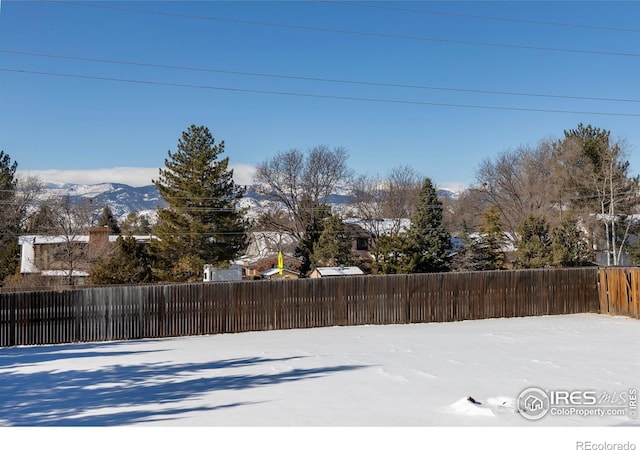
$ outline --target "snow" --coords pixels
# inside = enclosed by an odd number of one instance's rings
[[[313,271],[318,273],[321,277],[344,276],[364,275],[363,271],[359,267],[353,266],[339,266],[335,267],[318,267]],[[313,277],[313,274],[310,276]]]
[[[623,437],[626,426],[640,426],[640,420],[629,417],[546,416],[538,421],[527,420],[516,409],[517,394],[530,387],[621,393],[640,386],[640,321],[628,318],[586,314],[401,325],[318,328],[147,340],[6,348],[0,349],[0,424],[10,427],[23,426],[213,427],[428,427],[447,427],[449,440],[457,434],[451,427],[529,428],[542,430],[552,427],[609,427]]]
[[[96,197],[101,194],[108,192],[114,189],[113,183],[85,184],[50,183],[46,194],[51,197],[67,195],[72,196],[81,196],[91,198]]]

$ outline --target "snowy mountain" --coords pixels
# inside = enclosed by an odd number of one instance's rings
[[[49,183],[46,187],[45,198],[68,196],[73,200],[90,200],[96,209],[96,213],[100,213],[105,206],[109,207],[116,218],[120,220],[125,218],[130,212],[135,211],[148,216],[153,223],[156,209],[166,205],[154,185],[135,187],[124,184],[114,183],[105,183],[88,185],[67,183],[63,184]],[[267,196],[258,192],[255,186],[248,186],[245,195],[240,202],[240,206],[247,209],[250,218],[256,217],[262,212],[274,206],[273,201]],[[351,197],[346,191],[330,195],[329,202],[336,210],[345,211],[351,203]],[[450,197],[456,195],[452,192],[440,189],[438,195],[444,197]]]
[[[69,196],[73,201],[90,200],[98,213],[107,205],[117,219],[123,219],[129,212],[137,211],[153,217],[157,208],[166,204],[162,199],[154,185],[138,187],[115,183],[106,183],[89,185],[73,184],[58,184],[48,183],[45,194],[47,198]]]

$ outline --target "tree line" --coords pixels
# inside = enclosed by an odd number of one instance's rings
[[[107,284],[200,281],[204,264],[224,266],[244,253],[250,231],[271,231],[293,235],[297,243],[292,256],[284,261],[288,269],[305,276],[318,266],[359,265],[368,273],[380,274],[577,266],[594,263],[596,249],[604,250],[609,265],[620,265],[626,253],[635,261],[640,254],[637,242],[630,238],[639,231],[634,215],[639,202],[639,178],[629,174],[626,142],[612,138],[609,131],[580,123],[575,129],[565,131],[562,139],[547,139],[534,146],[523,146],[484,160],[476,170],[476,182],[456,198],[440,197],[433,181],[410,166],[394,167],[385,175],[355,175],[348,165],[348,152],[343,148],[320,145],[306,151],[293,149],[275,154],[258,165],[254,180],[260,193],[272,200],[270,208],[252,221],[239,204],[247,190],[234,182],[223,140],[217,143],[207,127],[192,125],[182,133],[175,151],[169,150],[156,180],[152,180],[167,205],[157,210],[157,222],[153,224],[144,216],[134,211],[119,223],[106,205],[96,222],[93,215],[97,205],[72,201],[68,196],[41,201],[45,188],[37,178],[16,179],[17,163],[0,150],[0,283],[7,286],[20,285],[18,235],[56,235],[65,238],[57,244],[55,257],[64,260],[70,283],[72,271],[79,266],[89,267],[91,284]],[[76,240],[92,225],[106,226],[119,237],[114,245],[96,252]],[[352,202],[345,208],[331,207],[331,195],[339,190],[347,192]],[[147,245],[135,241],[136,233],[154,236]],[[365,242],[363,253],[351,244],[355,234]],[[354,232],[354,222],[347,220],[357,218],[358,232]]]

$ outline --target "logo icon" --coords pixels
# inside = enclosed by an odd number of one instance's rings
[[[534,387],[530,387],[521,392],[517,398],[517,402],[516,403],[518,412],[525,418],[531,420],[538,420],[544,417],[549,412],[550,406],[550,400],[548,394],[540,388]]]

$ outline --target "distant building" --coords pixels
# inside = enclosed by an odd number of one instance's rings
[[[294,269],[299,266],[299,262],[293,255],[298,240],[290,233],[270,231],[262,231],[249,233],[249,242],[245,254],[232,263],[242,266],[243,270],[243,278],[248,280],[261,278],[262,272],[277,266],[278,256],[279,251],[283,254],[285,268]]]
[[[337,267],[319,267],[313,270],[311,274],[310,273],[310,278],[323,278],[328,277],[351,276],[364,275],[364,273],[359,267],[353,266],[339,266]]]
[[[88,277],[92,263],[101,257],[107,254],[119,236],[111,235],[109,227],[93,227],[88,230],[88,234],[71,236],[59,235],[25,235],[19,236],[18,241],[20,248],[20,275],[35,286],[54,287],[72,284],[77,285],[84,285]],[[148,235],[144,236],[132,236],[137,242],[146,244],[155,237]],[[73,256],[69,257],[70,252],[73,252]]]
[[[282,274],[280,274],[280,269],[276,267],[277,268],[272,268],[267,270],[260,273],[261,278],[271,280],[284,280],[299,279],[299,273],[286,269],[282,269]]]
[[[204,267],[203,281],[206,282],[229,281],[242,281],[243,271],[242,267],[236,264],[232,264],[226,268],[222,268],[207,264]]]

